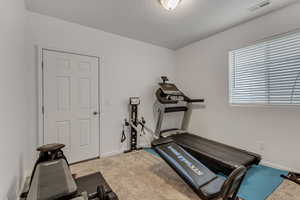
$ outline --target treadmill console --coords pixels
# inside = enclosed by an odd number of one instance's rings
[[[157,90],[156,95],[158,100],[163,104],[176,104],[181,101],[183,101],[189,103],[204,103],[204,99],[192,99],[184,95],[184,93],[179,90],[175,84],[171,83],[167,83],[168,79],[168,78],[164,76],[160,78],[164,81],[159,83],[160,88]]]
[[[160,89],[162,93],[167,100],[178,101],[182,101],[184,100],[184,96],[182,92],[177,88],[175,84],[167,83],[159,83],[160,87]]]
[[[172,83],[168,83],[168,78],[164,76],[160,78],[162,78],[162,82],[159,83],[159,87],[160,86],[157,94],[158,100],[159,98],[161,102],[164,102],[164,104],[169,103],[174,104],[172,103],[177,103],[180,101],[184,101],[185,97],[183,93],[178,89],[176,85]]]
[[[169,83],[159,83],[160,87],[160,88],[164,94],[168,95],[181,96],[184,94],[177,88],[175,84]]]

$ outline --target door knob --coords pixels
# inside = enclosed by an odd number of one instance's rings
[[[93,115],[98,115],[98,113],[99,112],[95,111],[94,110]]]

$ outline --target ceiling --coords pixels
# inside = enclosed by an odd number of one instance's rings
[[[27,0],[27,8],[31,11],[59,18],[68,21],[91,27],[130,38],[150,43],[171,49],[177,49],[204,38],[259,16],[260,16],[300,0],[271,0],[271,4],[265,7],[254,11],[248,10],[262,0],[183,0],[177,9],[173,11],[168,11],[162,8],[158,0]]]

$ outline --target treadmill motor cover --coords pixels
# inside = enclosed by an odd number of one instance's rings
[[[38,164],[36,170],[34,174],[33,180],[28,194],[27,200],[40,200],[57,199],[62,197],[74,195],[77,191],[77,187],[67,164],[63,158],[58,160],[50,161]]]

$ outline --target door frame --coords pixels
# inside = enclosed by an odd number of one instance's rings
[[[80,51],[69,50],[58,48],[49,47],[45,46],[35,45],[35,48],[37,56],[36,64],[37,68],[38,98],[38,124],[37,131],[38,129],[37,137],[38,135],[37,142],[37,146],[40,146],[44,144],[44,84],[43,61],[43,51],[52,51],[62,53],[78,55],[83,56],[93,57],[98,59],[98,96],[99,116],[99,140],[98,155],[100,158],[101,154],[102,127],[103,109],[102,103],[103,101],[103,95],[102,90],[103,92],[103,70],[102,68],[100,56],[96,56],[91,53],[83,53]]]

